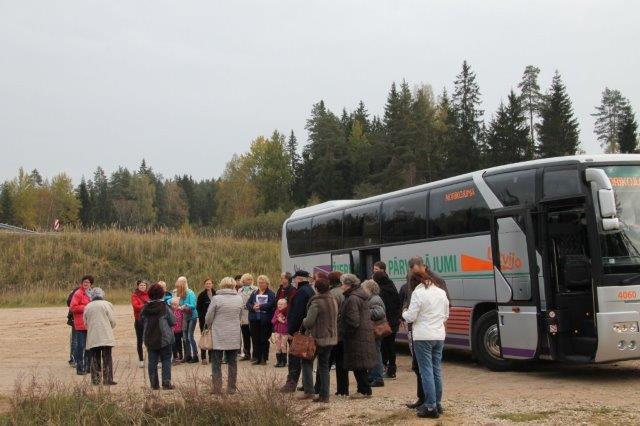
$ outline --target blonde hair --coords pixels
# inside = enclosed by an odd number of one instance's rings
[[[257,279],[258,282],[262,280],[264,280],[267,284],[268,288],[270,285],[271,284],[269,279],[268,276],[264,275],[259,275]]]
[[[236,285],[236,281],[231,277],[225,277],[220,281],[219,285],[219,289],[235,289]]]
[[[160,285],[166,292],[167,286],[167,285],[165,281],[158,281],[157,284]]]
[[[177,279],[177,280],[175,284],[177,297],[178,296],[180,299],[184,299],[186,295],[187,290],[189,289],[188,284],[187,278],[183,276],[182,276]]]
[[[369,280],[364,281],[361,285],[362,288],[368,293],[374,295],[378,295],[380,291],[379,286],[374,280],[369,279]]]
[[[177,304],[179,304],[180,298],[176,297],[172,297],[170,302],[171,302],[172,307],[174,303]]]
[[[277,301],[277,306],[279,306],[282,301],[284,305],[287,306],[288,306],[288,302],[286,298],[282,298]]]
[[[254,279],[252,275],[248,273],[244,273],[246,274],[243,274],[240,281],[241,281],[244,285],[245,281],[250,280],[252,284],[254,280]]]

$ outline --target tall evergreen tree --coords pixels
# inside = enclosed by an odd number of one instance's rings
[[[569,155],[575,155],[579,147],[579,128],[577,120],[574,116],[571,101],[558,71],[555,72],[549,92],[544,96],[544,100],[541,106],[541,123],[537,125],[537,129],[539,140],[539,144],[538,149],[540,157],[545,158]]]
[[[521,97],[523,106],[529,118],[530,140],[530,147],[535,149],[535,118],[539,113],[542,96],[538,82],[538,76],[540,72],[540,69],[532,65],[528,65],[525,69],[521,81],[518,86],[521,91]],[[535,152],[533,151],[527,154],[528,157],[533,157]]]
[[[454,84],[453,103],[453,109],[456,125],[454,138],[449,146],[447,157],[447,166],[448,172],[454,175],[461,174],[477,169],[479,165],[483,110],[479,109],[481,103],[479,86],[476,80],[476,76],[465,59],[462,65],[462,69]]]
[[[195,192],[195,183],[193,179],[190,175],[176,176],[175,181],[179,187],[183,190],[187,203],[189,214],[188,212],[188,217],[189,223],[196,224],[198,223],[198,213],[197,200]]]
[[[635,115],[630,105],[626,105],[620,119],[618,135],[618,142],[621,153],[635,153],[638,145],[637,132],[637,123],[635,119]]]
[[[93,182],[90,185],[90,196],[92,200],[93,208],[93,212],[91,216],[95,224],[99,226],[106,226],[112,224],[114,213],[111,192],[110,193],[109,182],[104,170],[100,166],[95,170]]]
[[[487,150],[485,162],[486,166],[493,166],[519,162],[532,159],[533,149],[524,109],[522,103],[522,98],[517,96],[512,89],[508,97],[508,102],[507,107],[501,102],[497,112],[490,124],[487,137]]]
[[[86,181],[83,175],[80,184],[77,191],[77,197],[80,205],[79,214],[79,218],[82,226],[86,228],[92,225],[92,213],[94,209],[92,205]]]
[[[44,182],[44,181],[41,175],[37,169],[33,169],[30,174],[30,178],[35,186],[39,187],[43,186]]]
[[[342,113],[340,120],[341,126],[343,130],[344,134],[345,140],[349,137],[351,131],[352,121],[352,116],[347,112],[346,108],[343,108]]]
[[[433,181],[441,176],[444,163],[444,145],[438,144],[436,119],[437,113],[437,107],[432,90],[430,86],[422,86],[417,89],[415,93],[414,100],[411,107],[412,114],[413,134],[412,138],[415,145],[416,156],[415,161],[417,171],[418,183]]]
[[[300,160],[300,156],[298,153],[298,142],[293,130],[291,132],[288,139],[287,138],[286,148],[289,155],[290,161],[290,168],[295,172],[299,167]]]
[[[365,106],[364,101],[360,100],[356,109],[352,115],[354,121],[359,121],[362,127],[363,132],[366,136],[370,131],[370,127],[369,114]]]
[[[341,123],[338,117],[326,108],[324,102],[320,101],[313,106],[310,119],[307,120],[306,129],[309,135],[309,145],[308,156],[309,166],[305,172],[314,177],[309,183],[310,192],[318,197],[322,201],[334,199],[349,198],[353,192],[353,188],[347,178],[349,163],[349,158],[347,154],[347,147]]]
[[[1,187],[0,196],[0,223],[13,224],[15,220],[13,208],[13,204],[10,186],[9,182],[5,182]]]
[[[594,131],[602,147],[606,153],[615,153],[620,151],[618,138],[623,114],[628,102],[619,91],[605,88],[602,94],[601,104],[596,107],[596,113],[591,115],[596,118]]]

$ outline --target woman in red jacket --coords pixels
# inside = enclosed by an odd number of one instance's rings
[[[94,280],[93,276],[87,275],[82,278],[79,289],[75,292],[71,300],[70,306],[70,310],[73,315],[74,327],[76,331],[76,338],[74,350],[74,356],[76,364],[76,370],[78,375],[84,375],[88,373],[90,364],[90,359],[89,354],[86,350],[87,329],[84,323],[83,316],[84,310],[87,304],[91,303],[91,297],[90,293]]]
[[[137,341],[137,350],[139,361],[139,367],[144,368],[143,343],[143,323],[140,316],[142,309],[149,300],[147,289],[148,285],[146,281],[138,280],[136,289],[131,296],[131,303],[133,308],[134,318],[134,325]]]

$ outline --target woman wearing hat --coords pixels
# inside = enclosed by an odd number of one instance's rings
[[[97,287],[92,290],[92,301],[86,305],[83,315],[83,319],[87,329],[87,337],[86,346],[89,350],[91,354],[91,365],[90,369],[92,382],[95,386],[101,383],[105,385],[115,385],[113,378],[112,348],[116,345],[113,330],[116,324],[113,306],[110,302],[106,301],[104,292],[101,288]]]

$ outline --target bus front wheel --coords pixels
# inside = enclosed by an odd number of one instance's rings
[[[513,368],[513,362],[505,359],[501,357],[500,340],[498,325],[498,315],[496,311],[491,311],[482,315],[478,320],[474,328],[473,340],[474,353],[477,359],[487,368],[493,371],[506,371]]]

